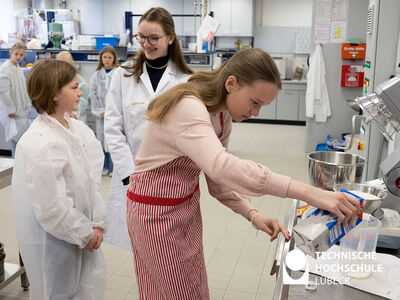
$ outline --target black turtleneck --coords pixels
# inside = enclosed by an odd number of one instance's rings
[[[169,58],[168,54],[167,56],[158,58],[153,60],[147,60],[146,63],[146,68],[150,78],[152,86],[154,91],[156,91],[159,82],[166,68]]]

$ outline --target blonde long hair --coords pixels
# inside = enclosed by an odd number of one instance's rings
[[[177,67],[182,73],[187,74],[192,74],[193,72],[187,65],[184,59],[178,38],[175,32],[175,28],[173,19],[170,13],[165,9],[161,7],[150,8],[150,9],[144,13],[139,22],[139,24],[144,20],[157,23],[162,27],[166,35],[174,37],[174,40],[171,45],[168,46],[168,52],[171,60],[175,63]],[[135,57],[129,59],[126,61],[134,61],[133,67],[132,65],[124,66],[120,66],[125,69],[130,73],[123,76],[128,77],[134,76],[136,78],[136,82],[139,83],[140,77],[143,72],[143,64],[146,60],[145,54],[143,50],[140,50]]]
[[[100,55],[98,64],[96,70],[97,71],[104,67],[104,65],[102,61],[102,56],[105,54],[103,53],[108,53],[112,54],[114,58],[113,61],[113,67],[118,67],[119,65],[119,61],[116,52],[115,48],[111,46],[107,46],[103,48]]]
[[[192,95],[203,101],[209,112],[218,112],[224,108],[227,94],[225,83],[229,76],[235,76],[239,86],[251,85],[258,81],[266,81],[275,84],[280,90],[282,85],[279,71],[271,56],[265,50],[254,48],[240,51],[233,56],[216,70],[209,72],[197,72],[191,76],[188,82],[176,86],[163,93],[151,101],[146,112],[146,116],[150,120],[161,123],[169,111],[185,96]]]

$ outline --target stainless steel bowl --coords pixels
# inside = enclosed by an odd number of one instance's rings
[[[365,193],[366,193],[379,197],[379,199],[373,200],[371,200],[365,199],[363,205],[365,214],[366,213],[371,213],[371,214],[376,211],[375,210],[379,208],[383,200],[387,197],[387,193],[383,190],[379,188],[365,184],[351,183],[347,183],[349,184],[338,184],[333,187],[334,192],[335,191],[340,191],[343,189],[351,192],[352,191],[359,191]]]
[[[333,185],[344,183],[360,183],[362,179],[363,170],[365,162],[364,158],[360,156],[344,152],[330,151],[319,151],[315,152],[308,153],[309,164],[308,168],[309,172],[309,181],[313,186],[328,190],[333,190]]]

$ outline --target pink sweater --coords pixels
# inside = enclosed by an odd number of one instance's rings
[[[161,124],[150,120],[140,148],[135,160],[135,174],[155,169],[181,156],[189,156],[205,173],[210,194],[231,209],[247,218],[249,211],[254,208],[250,202],[250,196],[260,196],[266,194],[282,197],[286,197],[290,181],[289,177],[277,174],[266,167],[249,160],[243,160],[227,152],[227,147],[232,127],[232,119],[228,111],[224,111],[224,125],[223,136],[220,137],[222,131],[219,113],[215,114],[209,113],[206,107],[202,101],[193,96],[187,96],[178,103],[166,117]]]

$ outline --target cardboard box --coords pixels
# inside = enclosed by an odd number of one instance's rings
[[[344,227],[343,223],[336,227],[337,217],[327,211],[317,208],[310,214],[303,219],[299,220],[295,227],[293,229],[293,233],[296,246],[304,252],[315,258],[318,258],[316,252],[322,252],[327,250],[336,243],[348,232],[357,226],[362,220],[363,198],[344,190],[341,191],[346,192],[356,197],[360,201],[361,211],[356,217],[355,222],[350,222]]]

